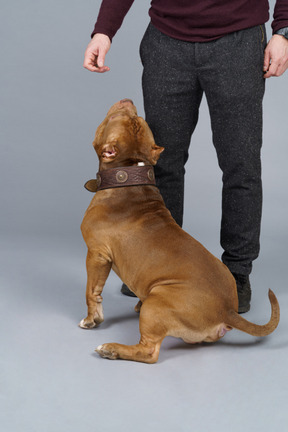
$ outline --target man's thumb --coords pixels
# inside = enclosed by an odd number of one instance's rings
[[[99,67],[103,67],[104,65],[105,57],[105,53],[102,52],[100,50],[97,58],[97,66]]]

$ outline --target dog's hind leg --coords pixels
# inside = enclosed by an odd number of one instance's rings
[[[102,301],[103,300],[101,294],[105,283],[111,269],[112,263],[108,261],[100,254],[91,253],[88,249],[86,263],[87,273],[86,301],[88,308],[88,313],[87,317],[80,322],[79,326],[84,329],[90,329],[98,326],[104,319]]]
[[[161,344],[166,335],[166,330],[165,326],[161,324],[161,317],[159,321],[159,314],[154,313],[155,309],[153,306],[154,299],[147,298],[143,303],[140,312],[139,326],[141,335],[140,342],[134,345],[124,345],[116,343],[107,343],[99,346],[96,350],[101,357],[112,359],[121,359],[149,363],[155,363],[158,359]]]

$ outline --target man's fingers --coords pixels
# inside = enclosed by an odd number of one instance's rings
[[[101,57],[93,53],[86,53],[85,56],[84,60],[83,67],[90,71],[102,73],[110,70],[110,68],[106,66],[104,66],[105,55]]]
[[[92,54],[85,54],[84,62],[83,64],[84,68],[85,68],[91,71],[96,71],[97,69],[97,65],[96,56]]]
[[[83,65],[86,69],[90,70],[94,70],[97,69],[97,53],[92,51],[92,50],[87,49],[84,56],[84,61]]]
[[[269,78],[276,75],[276,73],[278,68],[278,64],[272,62],[269,66],[269,67],[267,71],[264,75],[265,78]]]
[[[279,77],[285,72],[288,67],[288,62],[284,63],[284,64],[280,62],[274,62],[272,61],[266,73],[264,73],[264,78],[269,78],[273,76],[275,77]]]
[[[263,69],[265,78],[269,78],[273,76],[278,77],[282,75],[288,67],[288,42],[283,36],[279,35],[274,35],[269,42],[266,48],[264,56],[264,60]]]

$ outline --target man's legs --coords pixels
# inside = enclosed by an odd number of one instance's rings
[[[213,43],[201,45],[198,52],[198,62],[204,67],[200,72],[200,80],[205,92],[209,106],[213,136],[213,140],[217,153],[220,168],[223,172],[222,216],[221,231],[221,244],[224,250],[222,259],[232,272],[246,275],[250,274],[252,267],[252,261],[259,255],[259,241],[262,205],[261,161],[260,157],[262,142],[262,103],[264,92],[264,80],[262,71],[265,42],[263,27],[260,26],[231,34]]]
[[[264,81],[262,73],[263,55],[266,41],[263,26],[234,33],[213,42],[193,44],[175,40],[164,35],[150,25],[141,44],[141,56],[144,67],[143,78],[143,90],[146,119],[152,130],[157,144],[166,148],[156,167],[156,174],[160,190],[167,206],[178,224],[182,224],[185,167],[191,136],[197,123],[203,88],[206,94],[210,111],[214,145],[216,149],[220,166],[223,172],[223,187],[221,237],[221,243],[224,250],[222,259],[234,274],[247,277],[251,271],[253,260],[258,256],[262,201],[261,171],[260,154],[262,142],[262,102],[264,91]],[[248,279],[239,281],[236,276],[236,281],[240,283],[240,289],[250,283]],[[245,299],[246,303],[243,312],[248,310],[250,299]]]
[[[239,312],[247,312],[250,307],[251,292],[249,280],[249,275],[252,269],[252,263],[258,256],[260,246],[259,242],[262,206],[261,157],[262,135],[262,102],[264,93],[263,62],[263,56],[266,43],[265,28],[260,26],[231,34],[213,43],[198,46],[198,62],[204,67],[200,72],[200,81],[206,95],[210,112],[213,136],[213,140],[217,153],[219,165],[223,173],[221,240],[221,244],[224,250],[222,257],[223,261],[234,275],[237,283],[239,302]]]

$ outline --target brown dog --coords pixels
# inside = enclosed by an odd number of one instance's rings
[[[168,335],[181,338],[187,343],[212,342],[224,336],[226,332],[234,328],[256,336],[264,336],[270,334],[278,325],[280,313],[278,302],[273,292],[269,290],[269,297],[272,311],[270,321],[265,325],[257,325],[247,321],[237,313],[238,307],[237,291],[234,278],[226,266],[210,253],[198,242],[178,226],[165,206],[159,191],[153,184],[153,169],[150,165],[155,165],[163,149],[155,144],[151,131],[145,121],[139,117],[132,101],[126,99],[113,105],[97,130],[93,144],[99,158],[99,172],[96,180],[87,183],[87,189],[97,192],[93,198],[85,214],[81,227],[83,236],[88,248],[87,261],[87,284],[86,297],[88,308],[88,316],[79,323],[81,328],[89,329],[97,326],[104,320],[101,293],[111,267],[137,296],[140,300],[135,310],[140,312],[139,322],[141,337],[139,344],[128,346],[115,343],[107,343],[98,347],[96,351],[103,357],[114,359],[119,358],[150,363],[157,361],[162,340]]]

